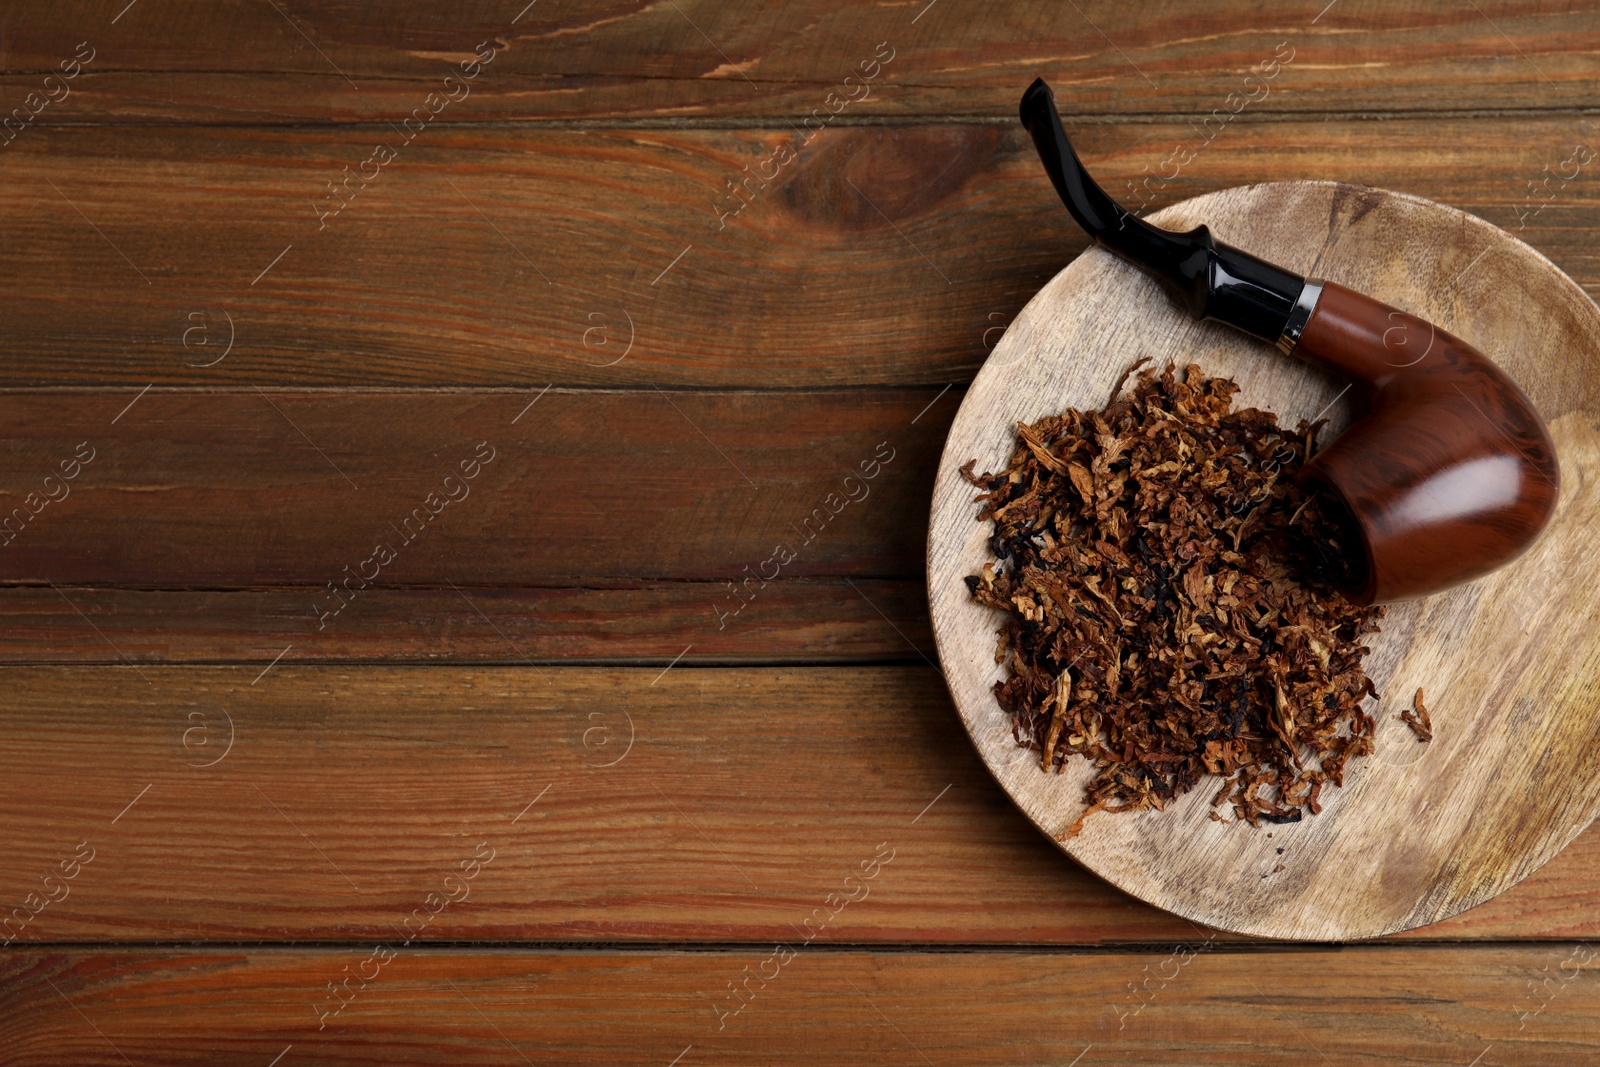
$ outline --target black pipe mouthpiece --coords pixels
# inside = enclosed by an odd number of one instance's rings
[[[1214,239],[1204,224],[1183,234],[1163,230],[1144,222],[1110,198],[1086,171],[1067,138],[1048,86],[1042,78],[1035,80],[1023,96],[1020,107],[1021,123],[1030,131],[1043,164],[1063,202],[1080,226],[1099,244],[1159,279],[1194,317],[1219,320],[1274,344],[1281,339],[1306,279]]]

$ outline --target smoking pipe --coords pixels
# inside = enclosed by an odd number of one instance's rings
[[[1204,224],[1182,234],[1151,226],[1112,200],[1086,172],[1065,134],[1048,85],[1038,78],[1024,94],[1019,111],[1055,188],[1077,222],[1102,246],[1156,277],[1194,317],[1218,320],[1349,379],[1359,417],[1307,463],[1301,476],[1321,491],[1324,513],[1343,528],[1334,539],[1349,549],[1343,592],[1358,604],[1402,600],[1438,592],[1496,569],[1524,552],[1548,523],[1558,498],[1559,469],[1553,442],[1535,407],[1497,365],[1472,346],[1432,324],[1333,282],[1301,276],[1214,239]]]

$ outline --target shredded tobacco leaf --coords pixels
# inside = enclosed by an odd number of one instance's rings
[[[1372,752],[1375,723],[1362,704],[1377,692],[1362,668],[1363,638],[1377,631],[1383,608],[1355,606],[1334,589],[1355,550],[1332,508],[1296,477],[1312,452],[1319,422],[1286,433],[1268,411],[1231,409],[1237,385],[1187,366],[1181,378],[1170,364],[1163,373],[1141,369],[1130,393],[1118,388],[1103,412],[1071,410],[1017,427],[1018,444],[1005,470],[978,476],[970,461],[961,472],[980,489],[981,519],[994,522],[990,544],[997,560],[966,580],[976,602],[1006,612],[995,659],[1009,668],[994,690],[1019,743],[1038,752],[1042,768],[1059,773],[1073,754],[1094,762],[1086,813],[1160,809],[1210,774],[1224,779],[1212,803],[1253,824],[1294,822],[1320,811],[1324,784],[1341,785],[1348,761]]]
[[[1430,716],[1423,702],[1424,692],[1422,688],[1418,688],[1413,699],[1413,707],[1402,711],[1400,715],[1401,720],[1410,726],[1420,742],[1431,742],[1433,735]]]

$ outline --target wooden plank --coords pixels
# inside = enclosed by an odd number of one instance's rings
[[[1581,944],[1255,953],[1214,948],[1122,954],[846,952],[787,946],[728,952],[556,952],[397,948],[271,949],[26,950],[0,956],[0,985],[9,1009],[0,1016],[0,1037],[16,1063],[94,1065],[314,1063],[565,1064],[847,1064],[878,1065],[1066,1063],[1261,1065],[1526,1064],[1536,1067],[1591,1064],[1600,988],[1592,973],[1595,950]],[[731,985],[750,990],[737,1015]],[[345,982],[338,1001],[328,987]]]
[[[13,395],[8,433],[19,442],[0,480],[1,549],[9,582],[203,588],[280,585],[322,588],[322,597],[301,605],[301,633],[311,641],[395,587],[590,585],[621,579],[738,581],[743,592],[705,600],[702,627],[716,630],[742,602],[758,615],[761,577],[920,577],[932,467],[960,392],[920,389],[858,393],[598,391],[340,393],[54,392]],[[77,464],[75,480],[61,482],[61,463]]]
[[[815,0],[778,6],[729,7],[704,0],[662,6],[558,0],[395,4],[381,21],[333,0],[223,8],[196,0],[131,8],[78,1],[41,8],[18,7],[3,14],[7,98],[17,104],[86,39],[96,51],[68,97],[44,110],[37,121],[388,121],[409,113],[480,47],[502,49],[467,85],[471,93],[449,109],[451,119],[564,119],[623,115],[669,119],[827,114],[852,96],[843,114],[1013,114],[1020,90],[1039,74],[1050,76],[1076,108],[1103,113],[1205,113],[1230,106],[1229,93],[1257,95],[1261,108],[1308,110],[1594,105],[1593,64],[1600,24],[1593,11],[1523,2],[1441,7],[1415,2],[1365,6],[1312,1],[1280,10],[1235,0],[1207,4],[991,5],[978,0],[923,0],[860,7]],[[1266,86],[1244,79],[1276,52],[1291,59]],[[865,88],[844,78],[862,70],[872,75]],[[861,67],[876,56],[890,57],[886,65]]]
[[[1130,899],[1084,872],[1042,840],[993,783],[956,719],[939,676],[928,667],[685,669],[303,667],[292,651],[272,667],[7,668],[0,720],[0,822],[11,828],[0,883],[0,913],[13,916],[15,945],[93,941],[384,939],[482,844],[495,858],[436,935],[450,940],[755,942],[789,939],[842,884],[881,846],[894,855],[868,896],[829,921],[827,939],[846,943],[1164,943],[1197,937],[1193,925]],[[1474,911],[1410,935],[1428,939],[1577,938],[1593,932],[1600,835],[1592,831],[1528,881]]]
[[[767,663],[923,662],[917,648],[932,650],[925,585],[921,580],[861,578],[846,581],[834,579],[777,580],[758,590],[760,599],[719,627],[719,613],[733,607],[727,582],[678,582],[602,587],[387,589],[308,641],[310,607],[324,590],[309,586],[216,590],[14,586],[0,589],[0,663],[53,663],[185,663],[266,662],[290,644],[299,662],[525,663],[669,661],[682,654],[682,666],[755,660]]]
[[[1020,306],[1086,243],[1054,196],[1022,131],[1009,123],[827,129],[763,190],[758,178],[737,198],[728,184],[781,151],[786,131],[427,128],[409,144],[389,125],[369,129],[65,128],[31,130],[10,145],[0,205],[0,283],[11,297],[0,323],[0,387],[80,385],[234,387],[269,386],[698,386],[766,388],[944,384],[967,380]],[[1589,135],[1575,115],[1352,121],[1314,117],[1265,122],[1245,113],[1204,143],[1191,123],[1168,121],[1074,127],[1080,150],[1110,190],[1134,204],[1156,206],[1208,190],[1270,179],[1333,178],[1416,193],[1462,207],[1518,232],[1594,291],[1600,283],[1594,228],[1595,189],[1574,150]],[[373,158],[381,142],[397,155],[336,197],[327,187]],[[1175,150],[1187,144],[1196,156],[1168,182]]]

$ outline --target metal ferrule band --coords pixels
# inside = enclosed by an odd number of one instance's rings
[[[1278,348],[1286,354],[1292,353],[1317,306],[1324,287],[1324,279],[1308,277],[1291,311],[1288,319],[1276,343]]]

